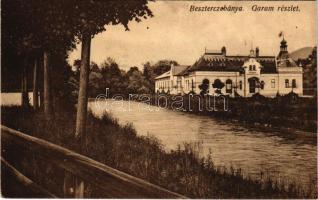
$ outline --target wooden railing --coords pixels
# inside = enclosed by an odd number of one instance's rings
[[[186,197],[150,183],[144,180],[137,178],[113,168],[70,150],[44,140],[31,136],[25,134],[1,125],[1,136],[2,148],[5,148],[6,144],[8,144],[20,147],[29,152],[37,154],[39,158],[52,163],[57,166],[64,169],[76,177],[78,177],[85,182],[89,183],[102,190],[105,198],[186,198]],[[13,167],[2,158],[3,163],[13,168]]]

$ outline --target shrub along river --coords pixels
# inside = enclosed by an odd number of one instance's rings
[[[201,116],[160,108],[146,104],[136,102],[105,100],[104,101],[90,102],[89,107],[97,116],[101,116],[103,112],[108,111],[113,117],[118,119],[120,124],[132,123],[136,130],[138,135],[153,136],[159,140],[167,151],[177,149],[179,145],[190,144],[197,156],[202,157],[212,156],[212,160],[217,167],[226,167],[228,170],[231,166],[236,169],[241,168],[244,175],[254,178],[266,177],[269,176],[276,181],[295,182],[298,184],[306,184],[317,179],[317,138],[315,133],[294,130],[287,132],[261,127],[248,127],[242,124],[219,120],[205,116]]]

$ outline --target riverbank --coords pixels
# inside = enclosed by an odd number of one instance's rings
[[[283,96],[279,96],[274,98],[268,98],[258,95],[247,98],[232,98],[224,96],[218,97],[209,96],[203,97],[199,95],[178,95],[156,94],[154,95],[135,95],[129,99],[152,105],[174,110],[193,114],[210,116],[224,120],[229,120],[242,123],[247,125],[258,126],[280,129],[287,132],[296,129],[314,133],[317,133],[317,98],[306,98],[295,96],[291,94]]]
[[[87,134],[87,155],[110,166],[164,187],[168,189],[185,195],[194,198],[314,198],[317,196],[315,183],[311,188],[302,188],[293,184],[287,186],[272,181],[268,178],[265,178],[261,181],[252,180],[241,175],[240,170],[230,169],[221,169],[214,166],[211,157],[204,160],[197,160],[190,146],[186,145],[174,151],[168,152],[164,151],[161,145],[155,138],[151,137],[137,136],[134,128],[130,125],[120,126],[116,120],[106,114],[99,120],[90,113],[88,117]],[[31,110],[23,110],[19,107],[2,107],[2,124],[29,134],[42,138],[71,149],[76,150],[77,146],[73,139],[72,133],[74,133],[75,115],[74,111],[66,112],[61,112],[54,117],[56,118],[48,123],[44,121],[41,113],[35,113]],[[57,171],[49,163],[39,163],[35,156],[31,158],[20,156],[10,157],[10,159],[20,159],[13,161],[21,166],[21,171],[29,175],[31,179],[51,185],[57,192],[61,192],[58,187],[62,182],[56,174],[62,173]],[[98,192],[88,188],[86,192],[92,197],[99,197]],[[47,176],[51,177],[53,181],[49,183],[43,181],[48,180]],[[44,174],[40,172],[47,172]]]

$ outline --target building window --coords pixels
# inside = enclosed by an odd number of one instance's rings
[[[249,70],[252,71],[256,71],[256,66],[254,65],[249,65]]]
[[[239,89],[242,90],[242,81],[239,81]]]
[[[181,77],[177,77],[177,88],[181,88]]]
[[[226,79],[226,93],[232,93],[232,82],[229,78],[227,81]]]
[[[260,82],[260,88],[263,89],[264,89],[265,83],[263,80]]]
[[[296,79],[293,79],[292,82],[292,88],[296,88]]]
[[[285,88],[289,88],[289,80],[287,79],[285,79]]]
[[[255,93],[256,92],[256,88],[258,80],[259,79],[253,78],[251,78],[247,81],[249,81],[249,92],[251,93]]]
[[[272,79],[271,82],[271,88],[275,88],[275,79]]]

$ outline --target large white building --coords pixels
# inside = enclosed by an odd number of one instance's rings
[[[289,56],[287,49],[287,42],[283,39],[280,46],[280,51],[277,57],[273,56],[260,56],[259,49],[251,50],[249,55],[245,56],[235,55],[226,55],[226,48],[222,47],[221,51],[205,51],[204,55],[196,62],[191,66],[171,66],[171,69],[156,78],[155,85],[156,92],[163,92],[173,94],[187,94],[191,92],[198,94],[201,92],[200,86],[203,82],[207,86],[208,90],[207,92],[212,95],[220,92],[226,95],[235,96],[235,94],[245,97],[249,97],[256,93],[266,96],[274,97],[278,93],[282,95],[290,93],[292,91],[300,95],[303,93],[303,89],[302,68],[298,66]]]

